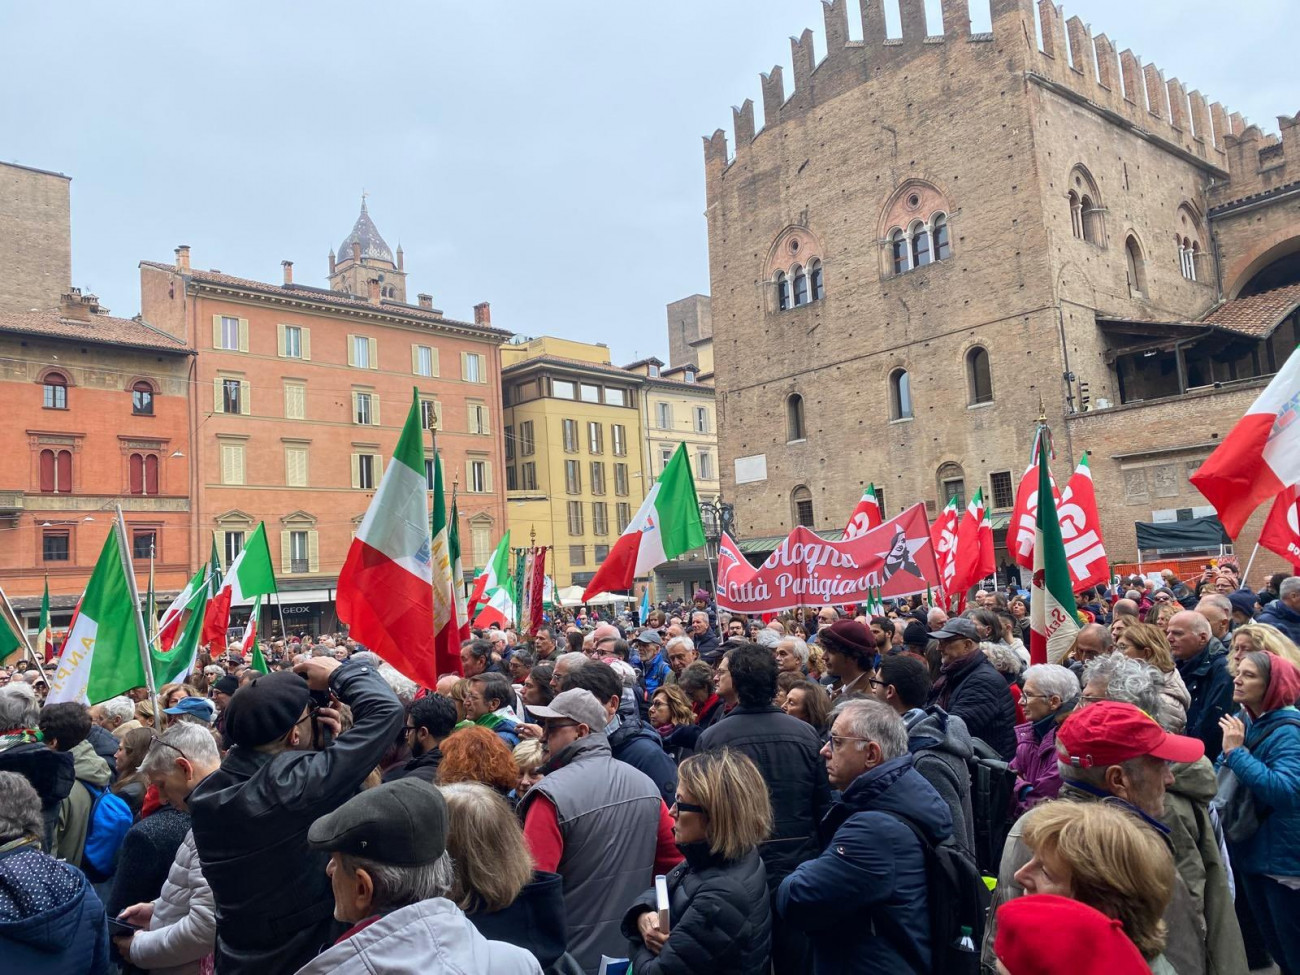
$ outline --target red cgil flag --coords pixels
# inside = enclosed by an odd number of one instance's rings
[[[939,574],[941,592],[946,596],[951,593],[956,567],[955,561],[959,512],[955,496],[949,501],[931,527],[931,539]]]
[[[991,524],[981,487],[971,499],[957,529],[954,577],[949,591],[950,595],[964,595],[969,589],[994,572],[996,568],[994,543]]]
[[[529,586],[529,603],[527,607],[527,633],[535,633],[543,624],[543,607],[546,579],[545,564],[547,547],[534,548],[534,554],[531,560],[531,578]]]
[[[1291,486],[1278,494],[1261,531],[1259,545],[1285,558],[1300,573],[1300,487]]]

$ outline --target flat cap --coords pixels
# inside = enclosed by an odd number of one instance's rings
[[[305,679],[291,672],[283,671],[257,677],[236,691],[226,708],[225,731],[236,745],[250,748],[272,742],[289,732],[299,720],[310,702],[310,692]]]
[[[436,786],[417,778],[407,777],[363,791],[332,812],[315,820],[309,828],[308,841],[313,849],[342,853],[393,866],[416,866],[435,862],[445,853],[448,822],[445,800]]]
[[[978,642],[981,638],[974,622],[964,617],[957,617],[948,620],[941,629],[934,631],[930,634],[931,638],[939,641],[957,638],[963,638]]]

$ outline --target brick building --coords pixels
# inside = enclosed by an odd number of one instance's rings
[[[1085,27],[1047,0],[992,0],[990,33],[971,33],[965,0],[942,0],[942,23],[928,22],[923,0],[901,0],[901,37],[887,36],[878,0],[861,0],[864,39],[849,40],[846,0],[825,3],[826,57],[815,63],[810,30],[793,40],[794,86],[787,92],[779,65],[762,78],[762,128],[748,99],[734,113],[734,156],[722,129],[705,139],[706,194],[723,495],[735,504],[740,533],[783,536],[796,522],[838,531],[869,480],[884,489],[891,513],[920,498],[934,510],[954,494],[964,499],[981,486],[993,501],[1000,544],[1042,402],[1056,433],[1059,480],[1082,450],[1090,453],[1109,553],[1117,561],[1137,556],[1133,522],[1188,517],[1206,504],[1186,480],[1296,346],[1300,283],[1300,179],[1294,118],[1280,118],[1282,139],[1270,136]],[[1237,540],[1244,557],[1257,536],[1263,510]]]
[[[0,163],[0,244],[6,257],[0,268],[0,397],[7,420],[0,428],[0,452],[7,460],[0,475],[0,584],[31,632],[35,632],[42,590],[48,576],[54,628],[65,627],[90,575],[120,503],[143,591],[152,550],[159,590],[180,588],[191,570],[189,495],[190,432],[187,415],[194,354],[186,342],[139,319],[114,318],[93,296],[71,287],[68,177]]]
[[[407,305],[404,267],[379,234],[364,205],[355,226],[330,262],[329,289],[294,283],[292,262],[283,261],[283,282],[271,284],[192,267],[188,246],[178,247],[174,264],[141,262],[141,297],[144,318],[198,349],[192,404],[193,482],[188,489],[195,502],[191,545],[206,554],[214,532],[223,562],[228,565],[259,521],[264,521],[280,584],[286,622],[292,629],[334,629],[333,598],[339,570],[393,450],[417,388],[426,429],[435,426],[448,487],[458,485],[465,575],[485,564],[505,524],[504,492],[497,474],[505,463],[497,410],[501,395],[499,345],[509,334],[491,326],[488,304],[477,305],[472,323],[446,317],[424,293]]]

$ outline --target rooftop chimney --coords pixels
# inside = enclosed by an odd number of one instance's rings
[[[179,245],[175,250],[176,260],[176,264],[181,271],[189,271],[191,267],[190,260],[190,245]]]
[[[430,294],[420,293],[417,297],[418,304],[421,309],[433,310],[432,296]]]
[[[329,272],[331,276],[335,273],[336,265],[336,259],[335,252],[331,249],[328,256]]]
[[[490,303],[485,301],[474,306],[474,324],[484,326],[491,326],[491,322]]]
[[[90,321],[94,306],[98,304],[94,295],[83,295],[81,289],[73,287],[69,292],[62,295],[60,302],[60,313],[63,318],[80,321]]]
[[[372,278],[368,280],[369,294],[369,301],[374,304],[379,304],[381,300],[380,281],[376,278]]]
[[[293,283],[293,262],[288,260],[284,260],[281,262],[283,270],[283,282],[285,285],[289,285]]]

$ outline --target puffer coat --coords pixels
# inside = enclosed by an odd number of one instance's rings
[[[653,887],[637,899],[624,917],[621,930],[628,939],[635,975],[673,975],[706,972],[710,975],[748,975],[755,972],[765,972],[770,968],[771,916],[766,871],[756,849],[731,862],[709,852],[707,842],[679,846],[686,859],[667,874],[670,910],[669,937],[656,957],[645,946],[638,929],[638,917],[647,910],[656,911],[656,896]]]
[[[1246,873],[1300,878],[1300,711],[1293,707],[1283,707],[1266,713],[1249,724],[1244,744],[1220,758],[1220,763],[1231,769],[1252,793],[1261,822],[1255,834],[1241,844],[1229,844],[1233,870]]]
[[[192,832],[187,833],[178,850],[158,897],[153,903],[154,910],[148,930],[136,933],[130,946],[130,961],[138,967],[159,975],[197,975],[201,970],[202,959],[213,953],[216,933],[215,909],[212,892],[203,875]]]

